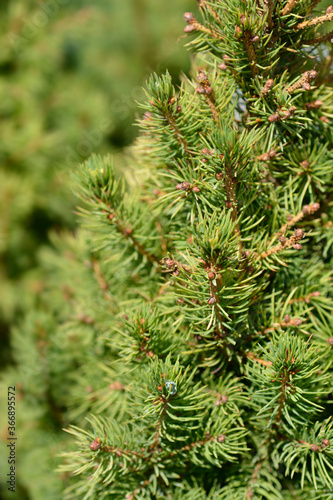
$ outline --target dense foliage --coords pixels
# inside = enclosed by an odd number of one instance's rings
[[[41,303],[13,336],[21,373],[21,403],[32,409],[31,400],[45,419],[53,419],[75,436],[63,457],[62,474],[68,499],[296,500],[333,500],[332,355],[332,214],[332,91],[330,38],[319,31],[323,23],[333,19],[333,7],[316,14],[317,1],[233,0],[199,0],[199,14],[185,13],[185,31],[191,37],[189,46],[195,54],[190,77],[183,76],[181,87],[175,87],[169,74],[151,76],[142,105],[141,134],[131,151],[128,170],[119,176],[110,157],[93,156],[78,169],[76,185],[84,227],[74,236],[54,236],[55,251],[44,251],[42,258],[52,277]]]

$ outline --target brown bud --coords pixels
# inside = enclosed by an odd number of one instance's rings
[[[283,246],[286,242],[286,240],[285,236],[282,235],[279,239],[280,242]]]
[[[242,34],[242,30],[240,26],[236,26],[235,30],[236,32],[236,36],[238,36]]]
[[[331,346],[333,346],[333,337],[329,337],[327,340],[327,343]]]
[[[304,90],[308,91],[311,90],[311,86],[310,83],[306,82],[304,82],[302,86]]]
[[[292,245],[294,249],[298,250],[302,250],[302,248],[303,248],[301,244],[297,243],[296,243]]]
[[[243,13],[240,17],[240,20],[242,24],[244,24],[246,19],[245,13],[244,15]]]
[[[276,154],[276,151],[274,150],[270,150],[268,153],[269,157],[271,158],[275,158]]]
[[[212,281],[213,280],[215,279],[215,273],[211,271],[211,272],[208,273],[208,279]]]
[[[321,295],[319,291],[316,291],[312,293],[312,296],[315,297],[319,297]]]
[[[175,97],[172,97],[170,100],[170,104],[174,104],[175,102]]]
[[[222,395],[220,400],[222,404],[226,404],[228,400],[228,397],[226,395]]]
[[[179,269],[175,269],[172,274],[177,277],[180,273]]]
[[[180,183],[176,185],[176,189],[178,190],[182,190],[182,183]]]
[[[188,23],[190,24],[196,21],[195,17],[192,12],[188,12],[184,13],[184,20]]]
[[[123,320],[124,318],[127,322],[129,319],[129,317],[125,314],[123,314]]]
[[[274,84],[274,80],[272,79],[268,79],[265,84],[265,87],[269,89],[271,89],[272,88]]]
[[[302,239],[304,236],[304,231],[302,229],[298,228],[297,227],[294,231],[294,234],[297,239]]]
[[[169,258],[168,258],[164,261],[164,265],[168,268],[170,269],[170,268],[174,267],[175,263],[175,261]]]
[[[208,148],[203,148],[201,151],[202,154],[204,155],[208,155],[209,153],[209,152]]]
[[[119,450],[116,451],[116,456],[121,457],[122,456],[122,452]]]
[[[323,116],[322,117],[321,115],[320,120],[325,123],[329,123],[329,119],[327,117]]]
[[[217,440],[220,444],[221,443],[225,441],[225,436],[224,434],[220,434],[222,435],[218,436]]]
[[[314,202],[311,206],[313,211],[315,211],[319,209],[320,208],[320,204],[316,202]]]
[[[296,318],[292,319],[292,325],[295,326],[300,326],[302,324],[302,320],[299,318]]]
[[[272,123],[278,121],[279,119],[279,115],[276,113],[268,117],[268,121]]]
[[[222,172],[216,174],[216,179],[219,180],[223,180],[223,176],[224,177]]]
[[[249,257],[251,252],[249,250],[245,250],[247,251],[244,251],[242,255],[243,255],[244,258],[248,258]]]
[[[200,191],[199,187],[195,186],[194,186],[192,190],[193,192],[197,193],[201,192]]]
[[[130,228],[126,228],[124,231],[124,233],[128,236],[130,236],[132,233],[132,229]]]
[[[253,36],[252,41],[253,43],[257,43],[259,41],[259,37],[260,36],[257,35]]]
[[[225,63],[222,63],[218,65],[218,68],[223,71],[224,71],[228,68],[227,67]]]
[[[265,153],[261,156],[261,160],[266,162],[269,161],[270,158],[269,157],[268,153]]]
[[[307,160],[305,160],[301,162],[302,167],[306,169],[307,168],[310,166],[310,162]]]
[[[326,15],[327,15],[333,12],[333,6],[328,6],[326,10]]]
[[[182,108],[180,107],[182,106],[177,106],[176,111],[176,112],[180,112]]]
[[[329,446],[330,445],[330,441],[327,439],[323,439],[321,445],[322,448],[325,448]]]
[[[312,445],[311,445],[310,449],[312,450],[310,451],[316,452],[320,451],[320,447],[318,445],[314,444]]]
[[[226,54],[223,55],[223,60],[226,61],[230,60],[232,58]]]
[[[96,438],[96,439],[92,441],[89,445],[90,450],[93,451],[98,451],[98,450],[101,446],[101,441],[99,437]]]
[[[215,304],[216,302],[216,298],[214,297],[210,297],[208,301],[208,304],[211,305]]]
[[[316,100],[312,103],[312,106],[317,108],[322,106],[323,105],[323,101],[318,99]]]
[[[190,183],[185,181],[185,182],[182,183],[182,190],[187,191],[189,191],[191,186],[190,187]]]
[[[308,214],[309,212],[309,207],[308,205],[304,205],[302,209],[302,210],[304,214]]]
[[[318,73],[317,72],[316,70],[312,70],[308,72],[308,78],[311,79],[311,80],[316,78]]]
[[[285,323],[289,323],[290,321],[290,316],[289,315],[285,315],[283,318],[283,320]]]
[[[184,28],[184,32],[186,33],[190,33],[196,31],[197,29],[195,25],[194,24],[190,24],[188,25]]]
[[[205,92],[208,96],[209,95],[213,93],[213,88],[209,86],[205,87]]]
[[[205,89],[201,87],[197,87],[196,90],[197,93],[200,94],[200,95],[205,93]]]

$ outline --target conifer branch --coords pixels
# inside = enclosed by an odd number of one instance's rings
[[[99,198],[96,199],[105,206],[106,204],[109,208],[109,212],[108,219],[113,223],[120,234],[125,237],[125,239],[129,240],[141,255],[146,257],[151,264],[154,265],[159,264],[159,258],[156,256],[151,254],[138,240],[134,235],[132,229],[128,226],[123,223],[115,210],[109,205],[108,205]],[[105,212],[106,214],[106,210],[102,210]]]
[[[245,49],[247,53],[250,64],[252,75],[254,79],[255,77],[259,72],[257,65],[257,58],[255,50],[251,32],[249,30],[245,30],[242,38]]]
[[[306,90],[310,90],[311,87],[310,82],[314,79],[315,79],[317,75],[317,71],[313,70],[309,71],[304,72],[300,79],[297,81],[292,85],[286,89],[286,92],[291,93],[298,89],[302,87]]]
[[[209,35],[216,39],[220,40],[225,41],[225,38],[215,31],[212,27],[208,28],[207,28],[198,22],[195,17],[192,13],[188,12],[184,14],[184,19],[188,24],[184,29],[185,34],[186,33],[190,33],[196,31],[198,31]]]
[[[254,492],[254,485],[256,482],[262,466],[265,460],[264,458],[261,458],[256,465],[250,479],[246,494],[246,500],[251,500],[253,496]]]
[[[208,9],[211,14],[218,23],[221,23],[221,20],[217,13],[213,8],[211,5],[206,3],[206,0],[199,0],[199,8],[204,9]]]
[[[275,236],[278,237],[285,234],[287,230],[294,226],[297,223],[303,219],[305,215],[310,215],[317,211],[320,207],[319,203],[314,203],[307,205],[303,206],[302,210],[295,216],[287,216],[288,222],[282,226],[276,234]]]
[[[282,16],[288,15],[293,9],[296,4],[297,4],[298,0],[287,0],[287,2],[285,6],[284,7],[281,12]]]
[[[280,237],[280,243],[268,250],[261,253],[260,259],[263,260],[270,256],[292,247],[297,250],[301,250],[302,246],[298,242],[304,237],[304,233],[302,229],[295,229],[294,233],[291,237],[287,239],[283,236]]]
[[[326,34],[312,39],[303,40],[301,41],[301,45],[316,45],[327,41],[331,41],[333,38],[333,31],[331,31]]]
[[[304,21],[296,26],[297,31],[313,26],[321,24],[327,21],[331,21],[333,18],[333,12],[329,12],[324,15],[313,18],[307,21]]]
[[[183,148],[186,153],[186,154],[189,158],[191,155],[187,141],[181,133],[177,125],[176,124],[175,119],[171,112],[167,113],[163,111],[163,114],[166,120],[173,132],[175,137],[178,142],[179,145]]]
[[[307,304],[309,304],[311,300],[312,297],[318,297],[321,295],[319,291],[315,291],[310,293],[304,297],[300,297],[292,299],[290,299],[288,303],[291,304],[302,302],[304,302]]]
[[[92,265],[95,277],[98,283],[103,295],[106,300],[110,302],[115,303],[114,299],[112,297],[109,292],[109,285],[105,279],[101,270],[99,261],[97,259],[93,259]]]
[[[268,27],[270,30],[274,27],[273,18],[274,0],[264,0],[264,3],[266,7],[267,17],[267,23]]]
[[[219,123],[219,113],[215,105],[215,101],[214,92],[213,88],[211,87],[211,83],[208,79],[207,75],[202,71],[200,71],[197,77],[197,81],[199,82],[200,86],[196,90],[197,93],[205,96],[207,102],[211,110],[215,122]]]
[[[205,444],[209,442],[215,442],[222,443],[226,440],[226,435],[222,434],[211,436],[209,432],[207,432],[205,438],[194,442],[181,448],[177,449],[169,454],[168,454],[166,458],[169,457],[188,451],[197,447],[203,446]]]
[[[253,361],[254,361],[267,367],[268,366],[272,366],[273,363],[270,361],[264,360],[260,358],[257,357],[254,353],[250,352],[245,352],[245,356]]]
[[[291,318],[287,315],[285,315],[282,321],[278,323],[274,323],[269,327],[262,331],[258,331],[258,334],[269,334],[275,330],[279,328],[295,327],[299,327],[302,323],[302,320],[299,318]]]

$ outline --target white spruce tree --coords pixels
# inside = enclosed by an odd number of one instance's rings
[[[77,186],[85,228],[75,236],[55,242],[63,255],[45,253],[45,262],[54,276],[44,300],[54,315],[38,315],[39,327],[36,331],[52,382],[48,389],[54,407],[63,409],[69,433],[75,436],[64,455],[62,467],[67,499],[145,499],[278,500],[333,499],[332,358],[332,211],[332,50],[328,50],[332,34],[321,34],[321,25],[333,18],[333,8],[316,15],[317,1],[235,0],[199,0],[200,15],[185,13],[185,32],[192,38],[188,46],[196,53],[191,78],[184,76],[181,88],[174,88],[169,75],[150,77],[140,125],[141,133],[123,178],[116,177],[111,159],[94,156],[77,171]],[[30,384],[47,384],[38,367],[30,373]],[[24,346],[24,333],[17,333],[15,340]]]

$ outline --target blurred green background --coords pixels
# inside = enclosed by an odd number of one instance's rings
[[[167,67],[177,82],[181,70],[188,71],[190,60],[184,46],[182,13],[195,6],[194,0],[171,0],[167,2],[152,0],[98,0],[91,2],[84,0],[51,0],[39,1],[1,0],[0,7],[1,44],[0,61],[0,311],[1,366],[12,360],[8,342],[10,325],[18,319],[24,310],[33,306],[34,294],[42,286],[40,272],[37,265],[38,248],[47,243],[49,230],[75,227],[75,218],[73,211],[75,202],[71,190],[69,175],[71,170],[92,153],[118,152],[132,142],[137,131],[133,124],[137,110],[135,101],[142,98],[144,81],[151,71],[163,72]]]

